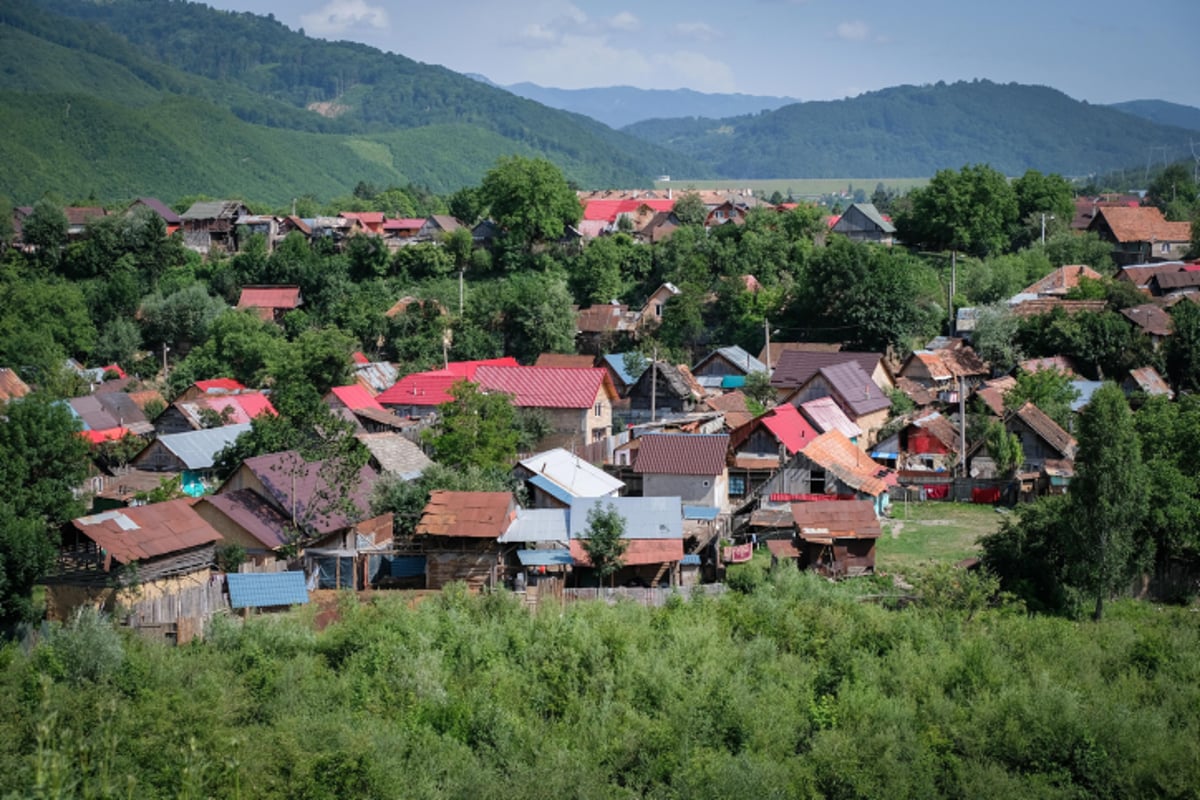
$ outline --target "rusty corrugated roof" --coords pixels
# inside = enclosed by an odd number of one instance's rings
[[[805,503],[795,503],[791,504],[793,520],[800,538],[819,537],[874,539],[881,535],[881,529],[871,501],[863,500]]]
[[[93,541],[118,563],[127,564],[179,552],[221,540],[221,534],[201,517],[191,505],[195,502],[190,497],[166,502],[114,510],[73,520],[72,525],[82,534]]]
[[[434,490],[415,530],[416,535],[496,539],[501,536],[516,518],[516,504],[510,492],[460,492],[444,490]]]
[[[621,559],[625,566],[636,566],[678,561],[683,558],[683,539],[628,539],[626,550]],[[592,565],[581,540],[572,539],[569,543],[572,558],[577,566],[591,567]]]
[[[835,429],[821,435],[801,451],[804,456],[838,478],[843,483],[863,493],[876,496],[887,489],[885,478],[889,470],[869,457],[842,433]]]

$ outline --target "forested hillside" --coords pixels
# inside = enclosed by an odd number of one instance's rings
[[[801,177],[840,177],[849,175],[928,176],[943,168],[957,168],[970,163],[986,163],[1008,175],[1019,175],[1028,169],[1072,175],[1096,174],[1145,161],[1149,145],[1168,148],[1167,161],[1188,157],[1189,131],[1157,124],[1104,106],[1092,106],[1047,87],[974,81],[935,85],[894,87],[846,100],[799,103],[757,115],[725,119],[652,120],[625,127],[625,131],[653,143],[670,147],[711,165],[720,175],[746,178]]]
[[[443,192],[478,181],[501,155],[545,155],[580,185],[641,185],[660,172],[705,173],[688,159],[641,143],[587,118],[550,109],[446,70],[357,45],[313,41],[267,18],[221,12],[194,3],[170,3],[146,15],[146,4],[124,1],[106,4],[7,4],[0,11],[0,65],[6,93],[0,149],[7,167],[0,179],[0,192],[29,203],[46,191],[105,199],[135,195],[234,194],[280,204],[299,194],[342,195],[364,180],[385,185],[419,183]],[[55,15],[74,11],[80,21]],[[322,101],[321,113],[305,108]]]
[[[1200,131],[1200,110],[1194,107],[1158,100],[1136,100],[1113,104],[1112,108],[1161,124],[1170,125],[1195,131]]]

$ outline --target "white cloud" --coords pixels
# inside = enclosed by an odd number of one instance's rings
[[[681,22],[675,24],[672,29],[674,37],[678,39],[703,43],[711,42],[718,38],[718,31],[707,23],[699,21]]]
[[[608,27],[613,30],[629,32],[638,30],[640,27],[640,22],[637,17],[630,12],[626,11],[622,11],[606,21]]]
[[[352,28],[366,27],[376,29],[386,29],[389,23],[386,10],[379,6],[371,6],[364,0],[331,0],[325,6],[312,13],[303,15],[300,20],[307,33],[311,35],[324,36],[343,33]]]
[[[837,25],[835,31],[838,38],[848,41],[863,41],[867,39],[870,34],[868,26],[862,21],[857,20],[855,21],[843,22]]]

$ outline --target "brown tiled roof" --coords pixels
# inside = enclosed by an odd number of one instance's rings
[[[433,490],[415,531],[417,535],[496,539],[507,531],[508,527],[516,518],[516,504],[510,492],[459,492],[443,490]]]
[[[1107,309],[1107,302],[1103,300],[1069,300],[1058,298],[1039,298],[1024,301],[1012,307],[1011,312],[1018,317],[1030,317],[1049,313],[1059,307],[1067,313],[1072,314],[1083,311],[1099,313]]]
[[[881,528],[871,501],[863,500],[850,501],[791,503],[793,521],[800,539],[819,538],[843,538],[876,539],[881,535]]]
[[[1030,359],[1020,362],[1019,366],[1022,371],[1029,373],[1034,373],[1047,370],[1063,373],[1077,378],[1078,372],[1073,361],[1069,357],[1061,355],[1047,357]]]
[[[655,433],[640,437],[641,446],[634,467],[635,474],[658,474],[711,476],[721,474],[725,468],[729,437],[725,434],[677,434]]]
[[[934,394],[918,383],[906,377],[898,377],[896,381],[897,389],[909,398],[918,407],[929,405],[935,402],[937,398]]]
[[[1118,242],[1187,242],[1190,238],[1190,222],[1170,222],[1165,219],[1159,209],[1153,206],[1132,207],[1111,207],[1099,209],[1090,228],[1095,229],[1101,219],[1105,222]]]
[[[1156,275],[1183,271],[1184,266],[1183,262],[1163,262],[1159,263],[1130,265],[1123,267],[1117,272],[1117,279],[1125,278],[1139,288],[1145,289]]]
[[[1016,386],[1016,379],[1010,376],[1002,376],[1002,377],[987,381],[976,390],[976,394],[988,407],[995,415],[1003,417],[1005,412],[1004,401],[1004,394]]]
[[[586,333],[599,333],[629,330],[636,326],[635,315],[631,314],[627,305],[621,304],[602,304],[579,309],[576,324],[578,331]]]
[[[778,388],[794,388],[806,384],[820,369],[850,362],[856,363],[870,377],[883,357],[880,353],[842,351],[836,352],[818,352],[794,350],[785,350],[778,356],[772,376],[771,385]]]
[[[1147,303],[1137,306],[1123,309],[1119,312],[1149,335],[1164,336],[1170,335],[1173,329],[1172,319],[1166,311],[1157,305],[1151,303]]]
[[[838,430],[833,430],[819,436],[802,451],[802,455],[832,474],[848,486],[869,495],[877,496],[888,488],[884,478],[890,470],[874,461]]]
[[[190,497],[166,502],[114,510],[73,520],[72,524],[79,532],[93,541],[116,561],[125,564],[179,552],[221,540],[222,536],[191,507],[194,502]]]
[[[1076,440],[1052,419],[1031,402],[1027,402],[1016,412],[1016,416],[1048,444],[1056,450],[1066,458],[1073,458],[1076,446]]]
[[[0,402],[25,396],[30,392],[30,388],[20,377],[14,370],[7,368],[0,368]]]
[[[1152,290],[1156,287],[1160,290],[1182,289],[1200,287],[1200,271],[1179,271],[1181,272],[1160,273],[1154,276],[1149,283]]]
[[[543,353],[538,356],[534,366],[539,367],[578,368],[591,368],[595,366],[593,356],[572,354]]]
[[[1049,274],[1022,290],[1020,294],[1047,295],[1064,295],[1074,288],[1078,287],[1081,279],[1086,278],[1093,280],[1099,280],[1103,277],[1100,273],[1085,265],[1067,265],[1054,270]]]
[[[300,286],[278,285],[276,286],[247,286],[242,289],[237,306],[238,309],[250,308],[273,309],[295,309],[301,304]]]
[[[731,430],[735,429],[754,419],[754,414],[747,408],[745,395],[738,389],[721,395],[708,398],[704,403],[713,410],[723,413],[726,427]]]
[[[958,453],[960,441],[959,431],[951,421],[940,413],[936,412],[912,421],[912,425],[926,431],[933,436],[953,453]]]

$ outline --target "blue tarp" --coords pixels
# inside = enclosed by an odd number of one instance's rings
[[[682,507],[684,519],[693,520],[703,520],[710,521],[716,519],[720,511],[715,507],[706,506],[684,505]]]
[[[561,549],[551,550],[517,550],[517,556],[523,566],[569,566],[573,564],[572,558],[569,550]]]

